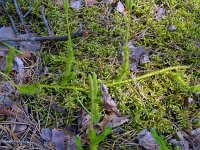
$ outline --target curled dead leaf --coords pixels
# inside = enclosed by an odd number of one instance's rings
[[[103,84],[101,84],[100,87],[101,87],[102,99],[102,105],[104,109],[112,114],[116,114],[114,115],[119,116],[120,114],[118,109],[117,108],[117,104],[112,100],[110,95],[109,95],[107,87]]]
[[[139,141],[139,145],[143,147],[147,150],[159,150],[159,147],[156,141],[151,133],[150,131],[149,133],[149,131],[145,129],[141,131],[138,135],[136,139]]]
[[[133,70],[133,72],[138,70],[139,63],[140,64],[145,64],[149,62],[150,62],[149,55],[150,54],[146,51],[144,49],[142,46],[136,47],[132,44],[132,41],[130,41],[129,43],[128,41],[129,55],[129,64],[130,62],[129,67],[132,72]],[[123,57],[125,57],[123,51],[122,53],[122,57],[123,59],[122,58],[123,62],[125,58]]]
[[[109,115],[105,114],[102,121],[99,123],[98,124],[102,130],[106,129],[107,127],[111,127],[113,128],[118,127],[129,121],[129,116],[119,117],[115,115]]]
[[[193,136],[195,143],[200,143],[200,128],[198,128],[194,130],[191,132],[192,137]]]
[[[95,0],[85,0],[85,4],[87,7],[90,6],[94,5],[96,2]]]
[[[70,7],[74,9],[79,10],[81,6],[82,2],[82,0],[71,0],[70,3]]]
[[[44,141],[50,143],[52,142],[56,150],[76,150],[77,148],[75,142],[75,136],[70,137],[68,136],[67,135],[64,130],[53,129],[47,128],[42,128],[40,135]]]

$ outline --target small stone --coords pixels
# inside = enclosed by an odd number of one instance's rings
[[[155,14],[155,19],[157,20],[161,20],[165,13],[165,9],[161,7],[158,7]]]
[[[145,53],[145,54],[141,56],[140,60],[140,64],[145,64],[149,62],[150,62],[149,56],[148,53]]]
[[[176,29],[177,28],[173,25],[170,25],[169,28],[170,31],[175,31]]]
[[[85,3],[86,7],[94,5],[96,2],[95,0],[85,0]]]
[[[128,45],[128,49],[131,50],[133,50],[135,47],[132,42],[133,41],[129,41],[127,45]]]
[[[79,10],[81,6],[82,2],[81,0],[74,0],[70,1],[70,6],[71,8]]]
[[[123,13],[123,12],[125,9],[125,8],[121,1],[120,0],[117,4],[116,9],[118,12]]]

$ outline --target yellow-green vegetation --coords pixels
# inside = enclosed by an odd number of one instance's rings
[[[15,50],[15,49],[11,47],[9,50],[8,55],[6,57],[6,62],[7,62],[5,70],[5,74],[9,74],[11,72],[13,61]]]
[[[151,131],[151,133],[157,142],[159,146],[159,150],[169,150],[169,148],[167,146],[166,142],[165,142],[163,137],[158,135],[158,134],[154,128],[152,128]]]
[[[93,126],[100,120],[101,116],[100,117],[99,105],[101,101],[99,97],[98,98],[99,87],[97,82],[97,78],[95,73],[93,73],[91,77],[91,75],[89,75],[89,98],[91,99],[91,103],[90,124],[89,130],[88,137],[90,141],[90,149],[93,150],[97,150],[97,146],[98,146],[100,142],[102,142],[111,131],[111,127],[106,128],[101,134],[97,135],[96,131]]]
[[[47,122],[47,126],[55,126],[58,119],[61,126],[72,123],[76,119],[74,115],[78,108],[82,105],[90,111],[91,101],[88,95],[88,75],[92,72],[96,72],[98,78],[98,82],[106,84],[109,88],[109,93],[116,102],[120,111],[124,115],[131,115],[130,122],[124,126],[126,130],[135,130],[139,131],[145,128],[149,129],[153,127],[160,133],[174,133],[176,129],[187,128],[191,128],[191,119],[199,116],[198,105],[194,94],[200,92],[200,88],[199,84],[200,78],[199,66],[200,62],[200,22],[199,18],[200,10],[200,4],[199,0],[188,0],[184,1],[176,0],[166,0],[162,1],[154,0],[134,0],[132,9],[130,13],[129,36],[127,41],[127,16],[116,11],[111,4],[99,3],[89,7],[81,7],[79,11],[71,9],[69,9],[68,15],[70,31],[75,33],[78,29],[81,22],[84,30],[88,32],[88,35],[73,40],[73,49],[69,42],[50,42],[46,43],[42,46],[41,55],[42,57],[41,68],[45,66],[50,67],[50,72],[48,76],[41,74],[36,94],[30,98],[29,106],[36,112],[40,113],[44,123],[50,107],[44,107],[44,103],[52,101],[60,103],[60,106],[65,107],[68,115],[64,116],[56,112],[51,112],[51,116]],[[26,19],[31,26],[32,32],[42,35],[48,35],[41,20],[38,8],[41,4],[45,6],[45,12],[52,32],[56,35],[68,35],[68,30],[64,8],[56,5],[54,1],[42,0],[33,1],[33,13]],[[123,69],[123,64],[120,58],[123,47],[129,39],[133,41],[135,46],[144,46],[144,49],[150,53],[150,62],[139,67],[139,71],[136,73],[129,72],[119,80],[115,80]],[[157,7],[161,7],[165,9],[165,13],[161,19],[155,19],[155,12]],[[66,64],[67,59],[70,52],[74,55],[73,64]],[[28,10],[24,0],[19,0],[22,11]],[[194,103],[184,106],[184,102],[193,95]],[[8,25],[8,21],[5,21],[6,17],[2,15],[0,22],[3,25]],[[170,25],[174,25],[177,29],[173,32],[168,29]],[[67,81],[65,84],[60,84],[66,75]],[[9,10],[14,14],[11,4],[6,4],[11,7]],[[66,68],[71,69],[70,73],[66,72]],[[70,74],[70,79],[67,79]]]

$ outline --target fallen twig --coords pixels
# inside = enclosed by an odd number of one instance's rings
[[[26,33],[28,33],[27,28],[26,30],[25,24],[24,17],[21,11],[17,2],[17,0],[13,0],[16,10],[17,13],[19,17],[21,24],[23,27]]]
[[[47,41],[66,41],[68,40],[68,36],[67,35],[65,36],[45,36],[41,37],[39,36],[29,37],[25,37],[9,38],[2,38],[1,37],[0,42],[4,42],[13,41],[18,42],[27,41],[25,42],[32,41],[38,41],[42,42]],[[84,30],[80,30],[82,29],[78,30],[78,32],[74,33],[71,34],[71,38],[75,38],[83,36],[84,32]]]
[[[44,7],[42,6],[40,6],[40,12],[42,16],[42,19],[45,25],[49,36],[53,35],[52,34],[51,30],[50,29],[49,25],[44,13]]]
[[[29,1],[29,6],[30,4],[29,9],[28,11],[27,11],[23,17],[24,18],[26,18],[31,12],[33,8],[32,7],[31,3]]]

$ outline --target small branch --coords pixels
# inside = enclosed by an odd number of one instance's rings
[[[42,146],[34,142],[30,141],[16,141],[18,140],[15,141],[11,140],[9,141],[5,140],[1,140],[0,143],[14,144],[20,144],[33,145],[37,146],[40,150],[45,150]]]
[[[50,29],[49,25],[44,13],[44,7],[42,6],[40,6],[40,12],[42,16],[42,19],[45,25],[49,36],[53,35],[52,34],[51,30]]]
[[[24,18],[22,12],[21,12],[18,4],[16,0],[13,0],[16,10],[17,13],[19,17],[21,23],[24,28],[25,32],[28,33],[27,28],[26,30],[25,25]]]
[[[37,36],[33,37],[27,37],[23,38],[25,37],[21,38],[20,37],[16,38],[8,38],[10,39],[6,38],[2,38],[1,37],[0,42],[4,42],[13,41],[18,42],[27,41],[25,42],[32,41],[38,41],[42,42],[47,41],[66,41],[68,40],[68,36],[47,36],[39,37],[41,36]],[[84,32],[83,30],[79,30],[78,32],[74,33],[71,34],[71,38],[75,38],[83,36]]]
[[[22,12],[21,12],[18,4],[16,0],[13,0],[16,10],[17,13],[19,17],[21,23],[24,24],[24,20]]]
[[[25,13],[26,14],[22,17],[25,18],[29,15],[33,8],[32,7],[31,2],[30,5],[29,10]]]

